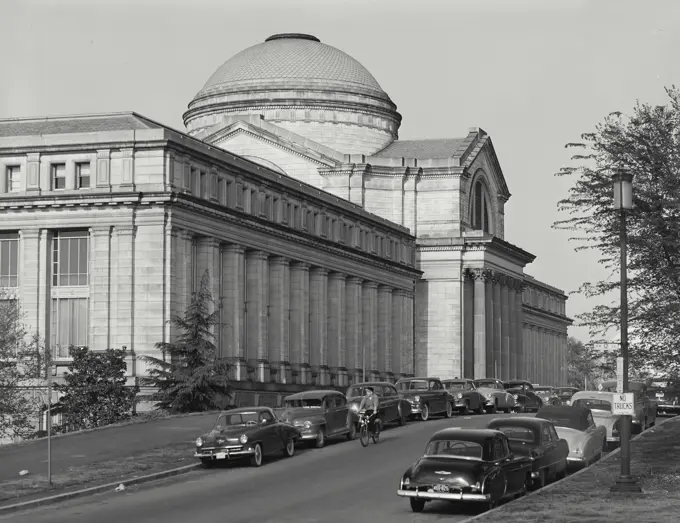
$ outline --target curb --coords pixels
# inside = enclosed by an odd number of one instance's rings
[[[590,470],[591,467],[599,464],[620,453],[620,445],[618,448],[610,452],[609,453],[590,467],[586,467],[572,474],[568,475],[564,478],[549,484],[542,488],[531,492],[526,495],[511,501],[493,509],[467,519],[463,520],[462,523],[466,523],[481,519],[486,516],[496,511],[499,511],[511,503],[520,502],[526,500],[526,499],[551,489],[555,487],[561,483]],[[668,421],[669,421],[675,418],[671,417],[665,419],[644,431],[634,436],[630,441],[636,441],[648,432],[654,430]]]
[[[10,513],[65,501],[114,489],[121,484],[128,486],[140,484],[188,473],[201,467],[201,463],[197,463],[146,475],[88,488],[38,499],[5,506],[0,506],[0,514]]]

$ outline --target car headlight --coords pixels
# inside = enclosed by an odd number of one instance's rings
[[[353,412],[357,412],[359,409],[357,404],[352,404],[350,408]]]
[[[484,395],[487,400],[491,400],[493,397],[493,395],[491,393],[487,393]]]
[[[416,395],[414,398],[414,402],[420,402],[420,396]]]
[[[247,435],[244,434],[240,436],[239,440],[241,444],[246,444],[248,440],[248,439]]]
[[[516,394],[514,394],[513,397],[515,400],[519,400],[518,399],[519,396]]]
[[[569,405],[571,405],[571,400],[566,400],[566,404]]]
[[[462,399],[463,397],[462,393],[458,393],[457,395],[457,399]]]
[[[201,437],[198,437],[196,440],[196,446],[200,447],[201,446],[203,445],[203,441]]]

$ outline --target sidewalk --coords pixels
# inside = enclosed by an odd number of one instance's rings
[[[195,461],[192,456],[194,441],[200,434],[210,430],[216,417],[216,413],[210,413],[154,420],[116,427],[107,427],[97,430],[52,438],[51,446],[53,487],[47,485],[47,439],[25,442],[19,445],[0,446],[0,505],[13,503],[46,491],[52,494],[60,493],[69,487],[91,486],[116,480],[121,477],[148,473],[190,464]],[[30,474],[19,476],[21,470],[28,470]]]
[[[674,523],[680,520],[680,417],[675,417],[663,422],[661,426],[652,428],[631,443],[631,469],[643,490],[643,494],[613,494],[609,490],[620,473],[620,452],[596,464],[583,471],[541,491],[474,518],[474,523],[528,523],[549,521],[553,523],[603,523],[631,521],[637,523]]]

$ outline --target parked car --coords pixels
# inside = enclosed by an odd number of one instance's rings
[[[620,436],[621,416],[612,414],[613,393],[600,391],[579,391],[572,396],[571,403],[571,407],[584,407],[590,409],[596,425],[604,427],[607,431],[606,436],[607,448],[615,447],[620,441]]]
[[[473,381],[469,379],[447,379],[442,381],[442,383],[452,397],[454,402],[454,408],[463,414],[467,414],[473,411],[480,414],[485,413],[485,405],[486,399],[477,389]]]
[[[438,500],[470,502],[484,504],[489,508],[496,506],[500,501],[526,493],[530,480],[532,465],[531,458],[512,454],[508,440],[504,434],[495,430],[448,428],[434,433],[429,440],[423,456],[410,466],[402,476],[397,495],[409,498],[412,512],[422,512],[426,502]]]
[[[535,393],[533,386],[529,381],[523,380],[510,380],[504,384],[507,392],[512,394],[515,404],[514,411],[519,412],[536,411],[543,406],[543,402],[539,396]]]
[[[534,391],[537,396],[541,399],[544,405],[561,405],[562,401],[556,393],[555,387],[549,386],[533,386]]]
[[[632,421],[635,432],[641,432],[654,425],[656,421],[658,405],[647,396],[647,385],[639,381],[629,381],[628,387],[630,392],[634,393],[635,397],[635,412]],[[605,381],[598,386],[598,390],[615,393],[617,388],[617,381]]]
[[[196,450],[194,456],[199,459],[206,468],[210,468],[216,463],[222,460],[249,458],[252,466],[258,467],[262,465],[264,455],[281,452],[287,457],[292,457],[295,453],[295,443],[301,439],[301,433],[296,427],[278,421],[272,409],[265,407],[247,407],[227,411],[219,414],[212,430],[196,439]]]
[[[648,392],[651,400],[656,402],[657,408],[657,416],[674,416],[680,414],[680,394],[676,389],[667,387],[649,387]]]
[[[509,412],[515,407],[515,402],[513,396],[506,391],[502,381],[497,379],[487,378],[474,380],[474,383],[479,393],[483,395],[485,399],[485,410],[490,413],[495,413],[499,410]]]
[[[418,417],[423,421],[427,421],[431,414],[442,414],[447,418],[451,418],[453,411],[453,402],[448,392],[444,387],[440,379],[431,377],[416,377],[412,378],[407,378],[397,381],[396,388],[403,397],[409,401],[412,417]]]
[[[531,475],[533,488],[541,488],[551,481],[565,477],[567,470],[567,458],[569,454],[569,447],[567,441],[559,437],[553,424],[549,420],[533,417],[508,417],[504,418],[494,418],[487,424],[487,428],[500,431],[506,435],[510,444],[510,449],[515,455],[533,458]]]
[[[314,441],[316,448],[324,447],[326,439],[342,437],[352,440],[356,437],[356,416],[350,409],[346,398],[343,393],[333,390],[311,390],[294,394],[284,399],[284,408],[279,411],[279,419],[296,427],[301,432],[301,441]]]
[[[346,395],[350,408],[353,412],[358,413],[360,403],[365,394],[366,388],[369,386],[380,399],[380,417],[383,424],[396,422],[402,427],[410,415],[411,410],[409,401],[404,398],[393,384],[388,382],[366,382],[357,384],[350,386],[347,390]]]
[[[601,458],[606,444],[607,431],[605,427],[596,425],[592,413],[588,408],[577,406],[552,405],[541,408],[535,416],[553,422],[559,437],[567,441],[569,448],[569,454],[566,461],[571,465],[587,466]]]
[[[559,387],[555,389],[557,397],[561,400],[562,404],[567,405],[571,405],[571,399],[574,394],[580,390],[575,387]]]

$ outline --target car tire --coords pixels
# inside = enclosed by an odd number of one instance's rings
[[[423,405],[421,409],[420,416],[421,421],[427,421],[429,418],[429,407],[427,404]]]
[[[566,459],[561,470],[556,473],[556,476],[558,480],[560,480],[565,478],[567,474],[567,462]]]
[[[445,418],[451,418],[453,414],[453,408],[451,402],[447,401],[446,406],[445,414]]]
[[[295,439],[291,436],[286,443],[285,447],[284,448],[284,456],[289,458],[294,456],[295,452]]]
[[[498,411],[498,406],[497,402],[494,402],[494,403],[491,407],[487,409],[487,412],[490,414],[496,414]]]
[[[423,511],[425,505],[425,501],[420,499],[411,498],[409,499],[411,508],[413,512],[419,513]]]
[[[215,460],[205,458],[201,458],[201,463],[203,467],[204,468],[209,469],[213,468],[215,464]]]
[[[256,467],[260,467],[263,462],[263,458],[262,447],[260,443],[256,443],[254,447],[254,454],[251,456],[250,461],[251,466]]]
[[[325,428],[321,427],[317,435],[317,437],[315,441],[315,447],[318,448],[323,448],[325,445],[325,441],[326,437],[325,432]]]
[[[357,431],[356,430],[356,426],[354,423],[350,423],[349,431],[347,435],[347,440],[351,441],[355,439]]]

